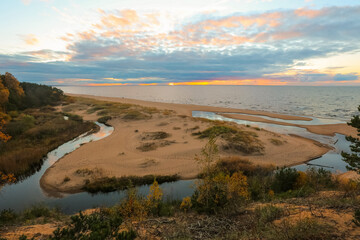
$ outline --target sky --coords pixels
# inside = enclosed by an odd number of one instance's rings
[[[0,27],[1,31],[0,44],[0,73],[10,72],[21,81],[53,85],[110,86],[133,85],[296,85],[315,86],[322,85],[349,86],[360,85],[360,0],[183,0],[179,1],[161,0],[0,0]]]

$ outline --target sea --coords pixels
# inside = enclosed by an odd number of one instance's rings
[[[66,93],[85,94],[100,96],[127,98],[159,102],[190,104],[212,106],[226,107],[240,109],[263,110],[272,112],[300,116],[308,116],[335,119],[347,121],[354,115],[359,114],[358,107],[360,104],[360,86],[100,86],[55,86],[61,89]]]

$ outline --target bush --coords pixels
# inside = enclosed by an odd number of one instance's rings
[[[353,222],[358,226],[360,226],[360,209],[356,209],[354,213],[354,217]]]
[[[35,205],[28,209],[24,210],[24,213],[23,211],[22,216],[23,220],[30,220],[42,217],[47,218],[58,218],[61,213],[60,213],[59,209],[53,208],[53,209],[48,207],[44,205]]]
[[[232,174],[232,173],[242,171],[244,175],[248,177],[253,176],[268,176],[272,174],[275,169],[276,168],[272,165],[255,165],[247,159],[244,159],[240,157],[236,156],[233,156],[229,157],[225,157],[220,159],[217,163],[217,167],[222,171],[228,172]]]
[[[171,182],[179,180],[179,175],[167,175],[163,176],[159,175],[146,175],[141,177],[139,176],[131,176],[115,178],[116,177],[108,178],[109,177],[97,179],[95,181],[87,183],[82,190],[92,193],[105,192],[110,192],[114,191],[127,189],[129,185],[129,181],[131,181],[133,185],[137,186],[141,185],[150,184],[154,183],[153,182],[155,178],[159,184],[166,182]]]
[[[307,179],[306,177],[307,182],[307,185],[317,191],[318,191],[322,189],[332,188],[336,187],[337,183],[335,182],[331,172],[326,170],[322,168],[316,169],[315,168],[311,168],[306,171]]]
[[[104,117],[100,117],[97,121],[100,123],[107,125],[107,122],[113,118],[110,116],[102,116]]]
[[[242,131],[235,127],[223,125],[217,125],[209,128],[203,131],[200,131],[196,133],[193,133],[193,135],[197,135],[200,138],[214,138],[219,137],[224,140],[222,147],[225,150],[233,150],[241,152],[248,154],[255,153],[261,153],[264,148],[260,141],[256,138],[259,137],[253,132],[246,131]]]
[[[14,210],[10,209],[5,209],[0,212],[0,225],[8,224],[10,223],[14,223],[16,220],[18,216],[17,215]]]
[[[257,220],[259,225],[264,225],[277,219],[281,218],[284,214],[284,213],[283,209],[272,205],[267,205],[263,207],[257,207],[255,210],[255,216]]]
[[[302,219],[292,224],[286,221],[284,221],[277,225],[273,225],[265,230],[263,234],[263,239],[276,240],[319,240],[338,239],[338,236],[335,236],[334,232],[334,228],[326,224],[323,224],[313,219]]]
[[[299,174],[296,169],[288,168],[284,167],[279,169],[275,172],[273,185],[272,188],[275,192],[286,192],[295,188],[295,185],[298,178]]]
[[[70,226],[61,229],[59,228],[53,232],[53,235],[48,239],[53,240],[58,240],[97,239],[121,239],[126,240],[135,239],[136,234],[133,230],[127,231],[120,231],[120,226],[122,223],[122,218],[117,214],[110,214],[102,211],[98,213],[94,213],[90,215],[83,215],[80,211],[79,215],[72,216]]]

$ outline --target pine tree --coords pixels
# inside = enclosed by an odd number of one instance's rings
[[[350,170],[356,171],[360,174],[360,138],[358,137],[347,136],[346,139],[352,143],[350,146],[352,153],[348,153],[344,152],[341,153],[342,156],[344,161],[350,165],[346,167]],[[357,129],[358,133],[357,135],[360,136],[360,115],[355,115],[348,124],[349,125]],[[360,113],[360,105],[358,109]]]

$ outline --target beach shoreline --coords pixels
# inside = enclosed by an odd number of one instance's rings
[[[45,192],[53,192],[71,193],[80,192],[84,185],[92,176],[81,176],[75,172],[86,171],[96,172],[97,178],[110,177],[156,175],[166,175],[177,174],[183,179],[194,179],[200,171],[194,159],[195,155],[200,153],[206,143],[206,139],[202,139],[192,136],[192,132],[203,130],[212,125],[211,121],[206,121],[192,117],[192,111],[203,111],[221,113],[235,112],[289,120],[295,120],[310,121],[310,118],[258,111],[181,104],[163,103],[121,98],[104,97],[73,94],[66,94],[73,97],[89,98],[95,100],[137,105],[146,107],[172,111],[174,114],[167,116],[159,114],[150,119],[133,121],[126,121],[122,119],[112,119],[108,123],[115,128],[113,134],[101,140],[89,143],[62,158],[46,171],[40,180],[41,186]],[[259,165],[292,166],[304,163],[321,156],[329,151],[330,147],[310,139],[294,136],[284,135],[233,123],[243,131],[249,131],[255,133],[261,141],[265,149],[263,154],[246,154],[231,152],[222,152],[220,156],[238,156]],[[139,146],[144,140],[144,134],[152,131],[160,131],[168,133],[169,137],[163,140],[154,141],[159,148],[149,151],[140,151]],[[84,120],[95,121],[99,117],[95,114],[87,114],[85,110],[75,113],[82,116]],[[274,139],[282,144],[273,144]],[[71,179],[65,182],[64,178]]]

